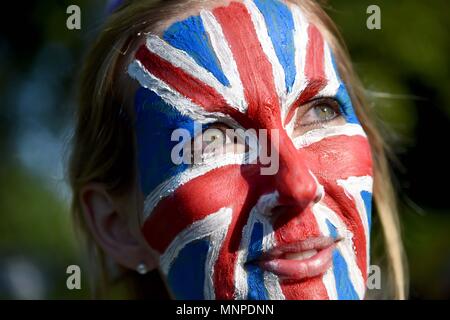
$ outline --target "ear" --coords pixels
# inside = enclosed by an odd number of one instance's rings
[[[157,267],[155,253],[145,244],[138,228],[131,228],[132,225],[127,218],[126,210],[135,211],[134,206],[125,204],[120,206],[118,201],[111,197],[106,190],[105,185],[94,183],[90,183],[83,187],[80,193],[80,200],[87,224],[96,241],[106,254],[115,260],[116,263],[126,268],[135,270],[139,264],[144,263],[149,271]]]

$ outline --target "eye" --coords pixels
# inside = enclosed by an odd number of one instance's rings
[[[339,124],[343,119],[340,111],[339,104],[336,100],[329,98],[321,98],[312,101],[300,107],[297,113],[296,121],[295,130],[302,131],[306,128],[317,126],[326,123],[330,122],[334,123]]]
[[[196,164],[200,163],[209,158],[229,153],[242,153],[246,152],[246,145],[238,136],[234,134],[234,130],[224,124],[218,123],[219,124],[214,124],[195,137],[191,143],[191,152],[192,162],[190,163]]]
[[[230,137],[226,135],[226,131],[223,127],[216,128],[218,127],[213,127],[205,130],[198,138],[202,138],[202,151],[205,153],[214,152],[215,149],[221,148],[227,144],[229,144],[231,141]]]

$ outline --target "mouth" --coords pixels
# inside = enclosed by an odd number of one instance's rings
[[[260,256],[259,258],[249,262],[256,263],[263,270],[271,272],[276,275],[282,280],[300,280],[318,276],[325,273],[331,267],[332,261],[332,254],[337,244],[342,239],[336,239],[329,237],[318,237],[316,238],[309,238],[303,241],[296,242],[278,246]]]

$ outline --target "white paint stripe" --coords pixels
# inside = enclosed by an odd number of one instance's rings
[[[168,104],[172,106],[176,109],[183,115],[188,116],[194,120],[203,123],[215,122],[217,118],[230,118],[222,113],[213,113],[207,112],[202,108],[194,103],[171,88],[164,82],[151,74],[145,68],[138,60],[134,60],[128,67],[128,73],[132,78],[137,80],[141,86],[146,88],[154,92],[164,100]]]
[[[338,297],[337,292],[333,266],[328,270],[326,271],[322,277],[322,281],[326,289],[328,296],[329,300],[337,300]],[[330,236],[330,232],[324,218],[322,213],[318,210],[313,208],[313,214],[318,225],[320,232],[325,236]],[[322,188],[324,187],[319,184]]]
[[[294,138],[293,139],[294,146],[298,149],[303,148],[327,138],[341,135],[352,136],[358,136],[367,137],[362,127],[358,124],[347,123],[343,125],[325,127],[308,131],[304,134]]]
[[[336,228],[339,235],[344,238],[337,244],[337,248],[346,262],[348,270],[348,274],[354,288],[360,299],[364,299],[365,285],[363,275],[357,263],[357,259],[353,247],[353,235],[346,227],[336,213],[326,206],[319,202],[314,205],[312,209],[317,221],[319,225],[322,224],[326,226],[325,219],[328,219]]]
[[[215,270],[215,265],[219,255],[223,242],[228,231],[228,229],[232,219],[232,213],[231,209],[226,209],[224,208],[220,210],[228,210],[227,214],[228,214],[227,220],[225,224],[215,232],[210,235],[210,245],[205,266],[205,272],[204,295],[205,300],[214,300],[215,298],[214,274]]]
[[[337,300],[338,298],[336,286],[336,282],[334,274],[334,268],[333,266],[328,270],[326,271],[322,277],[322,281],[326,289],[329,301],[330,300]]]
[[[236,63],[231,50],[220,25],[214,16],[210,11],[202,10],[200,13],[205,29],[209,37],[210,41],[223,72],[229,82],[231,87],[232,95],[236,100],[236,104],[239,100],[238,109],[243,113],[245,113],[248,107],[245,97],[242,84]]]
[[[173,47],[155,35],[150,34],[147,37],[146,45],[148,50],[174,65],[174,66],[182,69],[191,76],[214,88],[227,102],[232,107],[240,111],[240,105],[242,105],[241,97],[235,96],[235,92],[230,88],[225,86],[210,72],[197,64],[197,62],[185,52]]]
[[[324,69],[327,82],[326,86],[321,90],[317,96],[326,97],[333,97],[336,95],[341,84],[339,79],[334,68],[332,60],[331,50],[328,44],[324,40]]]
[[[179,253],[188,243],[211,235],[217,232],[221,233],[228,228],[232,218],[232,208],[222,208],[215,213],[208,215],[203,219],[195,222],[179,233],[172,241],[164,253],[160,257],[160,267],[164,274],[167,275],[170,269],[171,264],[175,260]],[[215,250],[220,250],[221,242],[210,245],[215,247],[208,252],[209,259],[207,260],[213,261],[215,256],[218,254]]]
[[[264,252],[268,251],[274,247],[276,243],[273,228],[270,221],[270,215],[266,215],[278,202],[278,192],[268,194],[264,195],[259,198],[256,204],[252,209],[246,224],[243,229],[241,242],[236,261],[235,270],[235,298],[239,300],[248,299],[248,290],[247,273],[244,267],[246,261],[251,239],[252,232],[256,223],[261,223],[263,226],[263,232],[264,236],[262,242],[262,251]],[[278,277],[274,274],[268,272],[264,272],[264,276],[265,287],[271,300],[285,300]]]
[[[191,118],[192,120],[202,124],[217,122],[221,122],[228,125],[234,129],[242,127],[237,121],[227,114],[219,112],[209,112],[204,109],[170,88],[165,82],[155,77],[145,69],[146,68],[136,59],[128,68],[128,72],[130,76],[138,81],[142,87],[144,87],[154,92],[168,104],[173,107],[183,115]]]
[[[283,110],[283,107],[286,103],[286,94],[285,75],[284,70],[278,59],[271,39],[269,35],[265,20],[262,14],[254,3],[250,0],[244,0],[244,4],[245,4],[251,16],[252,21],[254,25],[258,38],[263,50],[266,55],[272,66],[273,77],[275,84],[280,103],[280,106]]]
[[[370,241],[369,218],[369,214],[366,210],[365,204],[361,194],[362,191],[367,191],[372,193],[373,178],[370,176],[363,176],[359,177],[350,177],[345,180],[337,180],[337,184],[343,188],[348,198],[355,200],[356,208],[364,228],[366,244],[367,262],[367,273],[369,268],[370,256]]]
[[[264,274],[264,283],[267,290],[269,300],[284,300],[286,299],[282,290],[280,282],[279,277],[271,272],[265,271]],[[261,223],[262,221],[264,231],[263,244],[263,253],[268,251],[275,246],[276,242],[274,237],[275,233],[274,232],[273,227],[267,216],[259,218]]]
[[[194,166],[179,174],[170,178],[159,185],[147,196],[144,202],[144,221],[150,216],[153,210],[160,201],[172,193],[182,185],[217,168],[229,165],[240,165],[248,162],[248,154],[230,154],[232,153],[210,159],[209,161],[197,166]]]
[[[287,96],[285,107],[282,109],[283,123],[285,118],[288,113],[290,107],[298,98],[306,86],[307,81],[305,74],[306,57],[308,38],[308,23],[306,19],[303,15],[301,11],[297,6],[293,4],[289,4],[292,13],[294,24],[294,35],[295,57],[296,75],[291,92]]]

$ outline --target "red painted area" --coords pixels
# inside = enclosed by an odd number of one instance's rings
[[[264,52],[261,44],[258,39],[250,14],[244,4],[233,2],[227,7],[220,7],[213,10],[213,14],[221,25],[226,39],[231,49],[238,68],[248,106],[247,116],[252,120],[255,128],[280,128],[280,106],[273,75],[272,66]]]
[[[150,73],[164,82],[183,96],[210,112],[220,112],[228,114],[247,127],[249,126],[248,121],[244,115],[237,110],[229,106],[223,97],[212,87],[187,73],[182,69],[173,65],[169,62],[148,50],[148,48],[143,44],[138,50],[135,57],[144,67]]]
[[[176,235],[193,222],[201,219],[223,207],[233,207],[233,216],[229,231],[224,241],[215,267],[214,278],[216,285],[216,297],[222,299],[232,299],[234,294],[234,271],[237,253],[242,235],[242,230],[247,221],[249,213],[261,195],[278,190],[277,179],[285,179],[290,177],[278,178],[274,176],[261,176],[257,165],[238,166],[234,165],[216,169],[187,183],[176,190],[174,194],[161,201],[152,215],[146,222],[143,229],[144,235],[151,246],[162,253]],[[354,241],[358,255],[358,264],[365,277],[365,261],[366,247],[363,228],[353,200],[348,198],[335,181],[352,176],[371,175],[371,161],[369,145],[366,139],[362,137],[337,136],[328,138],[303,149],[295,151],[294,159],[308,168],[316,175],[325,189],[325,203],[339,216],[354,235]],[[274,227],[277,243],[286,244],[321,235],[310,206],[303,208],[304,204],[290,202],[273,212],[276,217]],[[328,297],[320,276],[304,280],[283,282],[281,287],[287,299],[323,299]],[[299,179],[309,179],[300,175]],[[286,186],[294,186],[286,182]]]
[[[324,41],[322,35],[315,25],[309,23],[308,30],[308,39],[306,55],[305,59],[306,63],[304,70],[305,70],[305,77],[307,81],[307,85],[298,98],[288,109],[289,110],[284,123],[289,123],[294,115],[297,108],[307,102],[319,93],[324,88],[327,83],[324,66]]]
[[[326,79],[324,67],[324,41],[322,36],[320,32],[314,24],[309,24],[308,29],[308,42],[307,47],[306,58],[305,73],[306,77],[309,81],[313,79]]]

